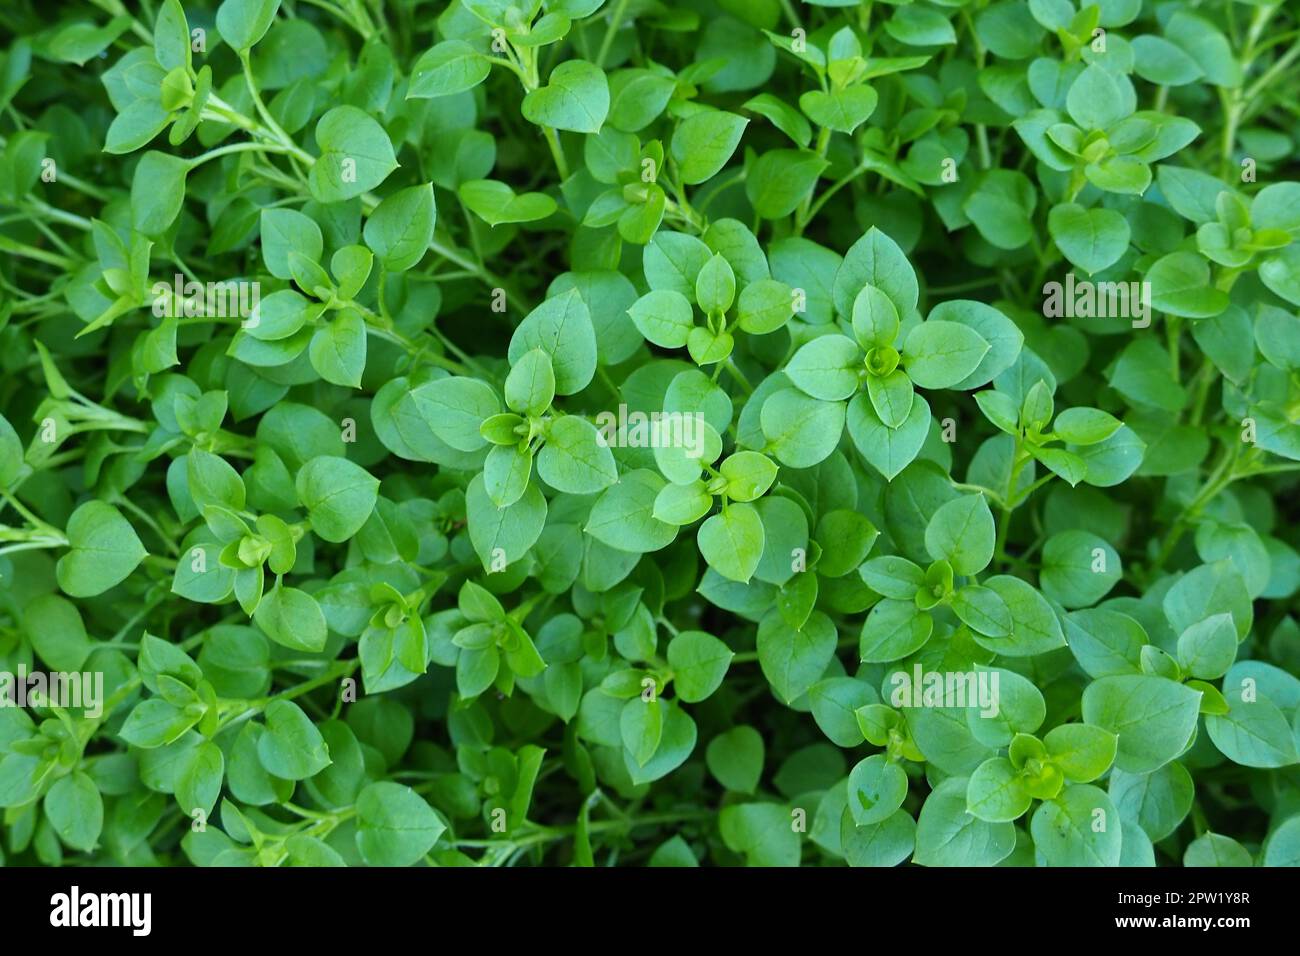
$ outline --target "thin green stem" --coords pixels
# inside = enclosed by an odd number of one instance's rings
[[[610,18],[610,22],[598,51],[594,63],[599,68],[603,68],[605,62],[613,43],[614,38],[621,26],[629,4],[629,0],[617,0]]]
[[[188,161],[191,169],[211,160],[232,154],[244,152],[255,152],[285,154],[293,154],[293,149],[278,144],[249,141],[242,141],[215,148]]]
[[[815,214],[812,208],[814,190],[810,189],[801,202],[795,216],[794,235],[799,236]],[[828,150],[832,132],[828,127],[822,127],[818,133],[815,150],[818,156],[824,159]],[[823,197],[816,209],[819,210],[829,196],[847,181],[847,177],[830,188],[828,195]]]

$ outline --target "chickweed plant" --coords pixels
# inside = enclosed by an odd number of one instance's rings
[[[0,860],[51,865],[1300,866],[1300,541],[1294,504],[1300,460],[1300,9],[1272,0],[10,0],[0,14]]]

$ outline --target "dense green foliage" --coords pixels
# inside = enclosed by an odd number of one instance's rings
[[[64,5],[16,0],[0,11],[0,672],[101,676],[101,700],[37,697],[0,709],[0,858],[11,863],[258,865],[1300,865],[1300,545],[1292,502],[1300,460],[1299,18],[1294,4],[1254,0],[390,0],[98,0]]]

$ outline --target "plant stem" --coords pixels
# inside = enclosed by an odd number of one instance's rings
[[[594,63],[599,68],[603,68],[614,39],[623,22],[630,0],[617,0],[610,18],[610,22],[597,53]]]
[[[808,193],[804,196],[796,213],[794,229],[794,235],[799,237],[814,214],[812,210],[813,190],[809,189]],[[816,151],[819,157],[824,159],[828,149],[832,131],[826,127],[822,127],[819,131],[816,143]],[[830,195],[844,184],[845,180],[832,186],[817,207],[818,211]]]

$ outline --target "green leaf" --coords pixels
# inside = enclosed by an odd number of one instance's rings
[[[294,276],[289,267],[288,256],[291,251],[296,252],[313,262],[319,260],[323,249],[323,240],[320,228],[315,221],[300,212],[289,208],[262,209],[260,220],[260,229],[262,253],[267,269],[277,278],[290,279]]]
[[[1119,739],[1115,767],[1132,773],[1146,773],[1157,769],[1180,755],[1187,747],[1196,726],[1201,694],[1166,678],[1141,675],[1119,675],[1100,678],[1085,688],[1082,699],[1084,721],[1115,733]]]
[[[1227,187],[1216,177],[1200,171],[1172,165],[1160,165],[1157,174],[1158,184],[1167,201],[1178,214],[1199,225],[1216,219],[1216,201],[1220,193],[1227,191]]]
[[[920,395],[914,395],[906,418],[898,427],[892,428],[883,422],[867,395],[857,394],[848,405],[847,426],[854,444],[863,457],[888,480],[892,480],[917,457],[930,431],[931,415],[929,406]]]
[[[22,624],[32,648],[44,663],[59,671],[79,671],[93,648],[82,617],[75,605],[53,593],[38,596],[29,602],[24,609]]]
[[[0,414],[0,487],[11,486],[24,469],[23,448],[19,437],[9,422],[4,416]]]
[[[1014,365],[1020,356],[1025,336],[1018,326],[1002,312],[981,302],[958,299],[941,303],[931,310],[928,321],[946,321],[963,325],[976,331],[991,347],[972,373],[952,387],[963,390],[976,388],[1000,376]]]
[[[817,567],[820,576],[830,578],[841,578],[861,566],[881,533],[869,519],[855,511],[846,509],[837,509],[824,513],[818,521],[815,531],[815,538],[822,548],[822,556]]]
[[[677,524],[658,514],[660,498],[666,491],[682,487],[670,485],[652,471],[640,469],[625,473],[601,495],[593,507],[583,531],[618,551],[639,554],[657,551],[667,546],[675,539]],[[705,496],[705,509],[713,502],[711,496]]]
[[[1214,679],[1224,675],[1236,659],[1238,647],[1237,633],[1231,613],[1219,613],[1188,627],[1178,636],[1177,649],[1179,666],[1189,675],[1206,680]]]
[[[884,754],[876,754],[864,759],[854,766],[848,777],[849,809],[857,826],[865,826],[882,822],[898,810],[907,794],[908,786],[908,777],[897,764],[888,760]]]
[[[941,506],[935,513],[926,527],[925,542],[931,558],[947,560],[958,574],[973,575],[987,567],[993,556],[995,533],[993,517],[984,496],[976,494],[959,497]]]
[[[617,129],[635,133],[644,128],[661,114],[676,88],[674,79],[653,70],[632,68],[615,71],[608,76],[611,102],[608,120],[610,125]]]
[[[1066,107],[1072,119],[1085,130],[1107,130],[1133,110],[1133,90],[1126,80],[1121,81],[1109,70],[1099,64],[1092,64],[1083,71],[1071,86],[1066,101]]]
[[[1068,786],[1057,799],[1043,802],[1032,816],[1030,829],[1036,849],[1050,866],[1095,866],[1112,867],[1119,866],[1123,834],[1119,812],[1104,791],[1086,784]]]
[[[596,65],[580,60],[569,60],[558,65],[550,74],[547,84],[528,93],[521,104],[524,118],[536,125],[584,133],[599,133],[609,111],[610,101],[609,87],[605,75]]]
[[[518,362],[524,354],[538,347],[550,356],[556,381],[556,392],[561,395],[570,395],[582,390],[594,378],[596,365],[596,340],[588,308],[576,288],[551,297],[529,313],[515,330],[509,344],[508,357],[512,365]]]
[[[660,230],[645,247],[643,258],[643,270],[651,289],[674,291],[694,301],[696,277],[713,256],[712,250],[696,237],[674,232]]]
[[[754,506],[746,503],[733,503],[704,522],[697,535],[697,543],[701,554],[712,568],[728,579],[744,583],[750,581],[763,554],[764,536],[762,522]]]
[[[639,767],[644,767],[657,750],[662,738],[664,722],[664,707],[657,698],[647,701],[636,695],[622,706],[620,718],[620,732],[624,747]]]
[[[89,501],[78,507],[68,519],[66,533],[70,551],[58,560],[57,575],[60,588],[70,596],[79,598],[97,595],[124,581],[145,557],[147,553],[131,525],[113,506],[100,501]]]
[[[1014,849],[1016,840],[1014,827],[1009,822],[991,823],[978,818],[966,810],[968,777],[952,777],[945,780],[930,793],[921,809],[917,822],[914,862],[924,866],[992,866],[1008,856]]]
[[[130,712],[119,733],[123,740],[132,745],[144,749],[154,749],[174,742],[199,720],[198,715],[188,713],[160,698],[152,698],[140,702]]]
[[[770,488],[778,473],[778,466],[761,453],[746,451],[738,451],[723,461],[719,467],[719,475],[726,480],[724,492],[730,500],[744,502],[756,500]]]
[[[468,43],[458,39],[450,39],[437,44],[419,57],[412,68],[411,78],[406,95],[408,99],[450,96],[474,88],[486,79],[492,68],[488,58],[477,51]]]
[[[200,511],[214,504],[236,512],[244,509],[246,492],[244,484],[238,473],[224,459],[195,447],[186,457],[187,484],[191,499]]]
[[[773,332],[786,325],[792,314],[794,297],[793,290],[784,283],[770,279],[762,279],[745,285],[739,296],[737,306],[737,324],[741,330],[757,336]]]
[[[530,222],[545,219],[555,213],[557,207],[554,199],[544,193],[532,192],[517,194],[507,183],[485,179],[473,179],[460,184],[457,193],[468,208],[492,227],[508,223]]]
[[[205,818],[210,815],[220,793],[225,770],[225,758],[220,748],[210,741],[206,741],[187,753],[179,762],[174,783],[177,800],[186,816],[194,818],[196,810],[201,811]]]
[[[366,362],[367,348],[367,337],[365,321],[360,314],[350,309],[338,312],[336,317],[325,325],[316,329],[309,344],[308,352],[313,369],[326,381],[332,384],[350,388],[360,388]]]
[[[763,770],[765,747],[761,736],[752,726],[740,725],[720,733],[710,742],[706,752],[706,762],[710,772],[726,789],[738,793],[753,794],[757,787]]]
[[[291,780],[301,780],[313,776],[330,764],[329,749],[319,731],[299,706],[288,700],[276,700],[265,709],[266,731],[258,741],[257,749],[259,759],[265,769],[275,776]]]
[[[104,822],[104,807],[102,798],[93,780],[85,773],[76,771],[55,781],[46,794],[43,805],[46,818],[63,843],[75,850],[89,852],[94,849],[99,839]]]
[[[817,125],[839,132],[852,133],[873,114],[879,97],[871,87],[857,86],[828,92],[820,90],[814,90],[802,94],[799,100],[800,108]]]
[[[497,647],[490,645],[483,648],[463,648],[456,661],[456,683],[459,694],[466,699],[472,699],[488,689],[497,678],[500,667],[500,654]]]
[[[593,494],[606,488],[618,481],[618,472],[611,452],[594,426],[584,419],[566,414],[550,422],[545,443],[537,456],[538,474],[547,484],[559,491],[575,494]]]
[[[1225,693],[1229,706],[1228,714],[1206,714],[1205,719],[1206,729],[1216,748],[1232,761],[1243,766],[1272,768],[1287,766],[1300,761],[1297,751],[1295,738],[1287,718],[1273,702],[1265,698],[1248,699],[1238,687]]]
[[[280,5],[280,0],[223,0],[216,13],[216,26],[223,40],[238,52],[246,51],[261,40],[271,26]]]
[[[900,318],[910,315],[916,308],[919,295],[919,288],[915,273],[902,250],[894,239],[873,226],[848,250],[840,267],[836,273],[833,285],[833,298],[836,311],[844,318],[851,320],[854,300],[865,285],[875,286],[891,300]]]
[[[133,102],[119,113],[110,125],[105,138],[104,151],[111,154],[122,154],[135,151],[150,142],[171,120],[170,114],[157,103],[142,98]]]
[[[790,815],[786,808],[772,803],[748,803],[726,807],[719,816],[719,826],[724,843],[734,852],[744,854],[748,865],[760,867],[789,867],[798,865],[800,854],[800,837],[790,826]]]
[[[1115,433],[1123,424],[1113,416],[1099,409],[1083,407],[1064,409],[1057,417],[1053,425],[1053,433],[1064,441],[1078,445],[1092,445],[1105,440]]]
[[[436,208],[431,184],[427,183],[399,190],[385,198],[367,218],[364,229],[365,241],[387,271],[395,273],[404,272],[418,264],[432,241],[436,222]]]
[[[297,474],[295,486],[299,499],[307,510],[314,532],[327,542],[343,542],[355,535],[371,514],[376,502],[379,482],[364,469],[344,458],[329,456],[319,456],[309,461]]]
[[[1228,612],[1232,617],[1239,641],[1245,639],[1249,632],[1253,618],[1252,602],[1243,578],[1231,560],[1220,560],[1194,569],[1181,577],[1165,594],[1162,605],[1166,617],[1176,633],[1180,633],[1187,628],[1213,615]]]
[[[478,379],[460,376],[449,376],[428,383],[421,393],[422,404],[428,411],[428,425],[435,435],[452,448],[466,452],[478,451],[487,443],[480,430],[484,420],[500,412],[500,403],[494,390]],[[515,362],[530,350],[521,348]]]
[[[546,499],[535,485],[530,484],[518,501],[505,508],[499,507],[490,499],[481,476],[476,476],[466,491],[466,507],[471,542],[485,569],[493,567],[498,558],[509,564],[519,560],[534,546],[541,534],[548,513]]]
[[[701,309],[707,313],[728,311],[735,300],[736,280],[731,265],[723,255],[715,253],[700,269],[694,285],[695,299]]]
[[[768,93],[762,93],[745,102],[743,108],[763,116],[784,133],[798,146],[807,147],[811,139],[812,132],[808,122],[800,113],[783,100]]]
[[[1118,739],[1117,735],[1105,729],[1087,724],[1063,724],[1048,732],[1042,739],[1048,756],[1069,780],[1079,783],[1091,782],[1104,774],[1111,766],[1117,754]]]
[[[900,327],[900,315],[893,301],[882,291],[871,285],[865,285],[853,300],[852,313],[852,326],[858,342],[864,349],[893,346],[896,341]]]
[[[261,341],[291,341],[308,325],[314,325],[323,311],[321,306],[292,290],[286,289],[272,293],[258,303],[246,331],[249,336]],[[290,252],[290,256],[296,258],[296,253]]]
[[[670,289],[655,289],[636,300],[627,311],[637,329],[647,341],[664,348],[680,348],[686,346],[688,336],[693,326],[693,314],[690,301],[681,293]]]
[[[697,733],[694,721],[673,702],[667,702],[665,706],[664,728],[658,749],[644,766],[637,765],[628,751],[624,750],[624,766],[634,783],[647,783],[660,779],[680,766],[690,755],[694,749]]]
[[[923,569],[905,558],[894,555],[885,555],[868,560],[859,570],[862,578],[872,589],[889,598],[901,601],[908,601],[913,599],[916,593],[925,583],[925,573]]]
[[[157,237],[163,234],[179,216],[184,201],[187,177],[191,167],[189,161],[163,153],[152,151],[145,153],[136,167],[131,186],[131,220],[133,228],[146,236]]]
[[[166,0],[159,9],[154,26],[154,43],[155,59],[164,70],[171,70],[177,67],[189,67],[191,63],[191,41],[189,25],[182,5],[179,0]]]
[[[872,663],[884,663],[902,659],[920,649],[929,639],[933,630],[933,621],[930,616],[920,611],[914,601],[886,599],[876,604],[871,610],[863,624],[860,638],[859,653],[861,661]]]
[[[1190,773],[1181,763],[1173,762],[1149,774],[1132,774],[1113,769],[1109,778],[1109,794],[1124,819],[1136,822],[1151,840],[1156,841],[1164,839],[1176,830],[1190,812],[1195,795],[1195,787]]]
[[[550,357],[543,349],[536,348],[525,353],[512,367],[504,386],[506,405],[520,414],[541,415],[549,408],[555,394],[555,376]]]
[[[931,319],[913,328],[906,338],[902,352],[902,360],[908,375],[916,385],[931,389],[949,388],[965,379],[977,368],[991,347],[976,331],[958,323]]]
[[[968,585],[955,592],[952,597],[951,604],[953,611],[964,624],[983,635],[994,638],[1008,636],[1014,624],[1010,610],[1000,595],[991,589],[975,585]]]
[[[725,166],[737,147],[749,121],[735,114],[717,110],[705,110],[687,117],[676,126],[671,139],[670,151],[682,182],[693,185],[705,182],[714,177]]]
[[[962,212],[973,222],[982,238],[997,248],[1010,251],[1019,249],[1031,241],[1033,234],[1033,213],[1037,198],[1032,183],[1020,172],[1009,170],[991,170],[982,174],[975,189],[968,196],[962,206]]]
[[[764,219],[780,219],[791,214],[810,193],[829,164],[822,156],[810,150],[771,150],[761,155],[752,165],[745,181],[746,194],[756,213]]]
[[[1032,799],[1021,781],[1020,774],[1006,758],[996,757],[983,762],[970,777],[967,788],[967,812],[981,820],[991,823],[1009,822],[1018,819],[1029,809]]]
[[[261,630],[275,642],[290,648],[312,652],[319,652],[324,648],[327,637],[326,621],[318,602],[309,594],[299,589],[285,586],[277,586],[267,593],[257,605],[253,618]]]
[[[380,185],[398,165],[391,141],[382,126],[363,111],[353,106],[339,106],[326,112],[317,123],[315,137],[320,155],[310,169],[309,180],[313,197],[323,203],[340,202],[362,194]]]
[[[1091,609],[1066,614],[1065,623],[1070,649],[1086,673],[1095,678],[1139,673],[1140,648],[1146,644],[1147,635],[1139,623],[1130,616],[1108,609]]]
[[[1264,849],[1262,865],[1271,867],[1286,866],[1296,866],[1300,861],[1300,818],[1291,816],[1276,828],[1269,836]]]
[[[859,371],[862,365],[861,350],[853,340],[841,335],[824,335],[814,339],[800,348],[790,360],[784,371],[795,385],[812,397],[828,401],[837,401],[849,398],[857,391],[859,384]]]
[[[1119,213],[1109,209],[1086,209],[1074,202],[1053,206],[1048,218],[1049,233],[1069,261],[1091,275],[1099,272],[1114,264],[1128,249],[1130,234],[1128,222]]]
[[[1250,867],[1254,865],[1251,855],[1240,843],[1228,836],[1208,832],[1203,834],[1189,844],[1184,852],[1182,862],[1185,867]]]
[[[1175,252],[1161,258],[1151,265],[1146,274],[1146,280],[1150,285],[1150,305],[1156,309],[1170,314],[1192,318],[1214,317],[1226,309],[1229,301],[1227,294],[1211,286],[1209,266],[1198,254],[1190,252]]]
[[[1104,539],[1084,531],[1070,530],[1051,536],[1044,545],[1040,570],[1040,586],[1045,594],[1070,609],[1091,605],[1102,599],[1122,577],[1121,560],[1114,548]]]
[[[809,468],[826,459],[836,449],[843,432],[846,408],[842,403],[817,400],[794,388],[786,388],[768,397],[761,407],[760,419],[762,432],[768,441],[767,451],[775,455],[781,463],[793,468]]]
[[[708,491],[703,481],[696,479],[687,484],[667,484],[657,493],[652,510],[653,517],[662,522],[678,527],[693,523],[703,517],[712,509],[714,498]]]
[[[1050,604],[1040,593],[1025,581],[1008,575],[997,575],[983,580],[982,585],[996,592],[1010,610],[1012,621],[1011,634],[1006,638],[994,638],[975,633],[975,640],[982,646],[1006,656],[1025,657],[1044,653],[1067,645],[1060,623]]]
[[[825,613],[813,612],[800,627],[792,627],[778,611],[763,615],[757,634],[757,651],[762,672],[778,695],[787,702],[798,699],[823,677],[834,655],[837,643],[837,632],[834,624]]]
[[[938,11],[919,6],[897,7],[885,24],[886,31],[899,42],[912,46],[930,46],[950,44],[957,41],[956,34],[951,24],[945,16]]]
[[[857,746],[865,739],[858,724],[855,711],[870,704],[878,703],[878,696],[871,686],[863,681],[848,677],[833,677],[816,683],[808,692],[808,700],[818,726],[836,746],[845,748]]]
[[[1293,243],[1278,254],[1261,263],[1259,269],[1259,276],[1264,285],[1272,292],[1293,305],[1300,305],[1300,282],[1296,278],[1300,262],[1300,246]],[[1213,301],[1216,306],[1220,300],[1215,296]]]
[[[382,781],[370,784],[358,794],[356,802],[357,819],[356,846],[363,859],[371,866],[410,866],[431,850],[446,829],[446,825],[424,799],[409,787],[390,782]]]
[[[696,703],[706,699],[721,685],[734,654],[724,643],[707,633],[700,631],[681,631],[670,641],[667,650],[667,660],[674,673],[674,683],[679,699],[689,703]]]

